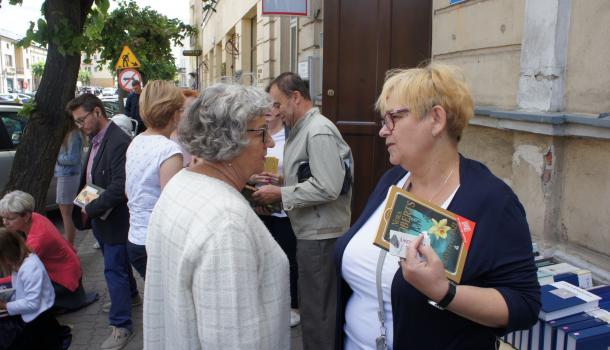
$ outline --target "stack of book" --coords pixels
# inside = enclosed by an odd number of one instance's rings
[[[563,280],[541,286],[541,309],[538,322],[531,329],[513,332],[506,335],[503,340],[517,349],[524,350],[588,350],[592,349],[599,350],[607,350],[610,346],[610,286],[605,285],[591,288],[586,290]]]
[[[535,260],[538,268],[538,278],[540,285],[545,285],[560,281],[565,281],[584,289],[588,289],[593,287],[592,275],[590,271],[585,269],[582,269],[568,263],[558,263],[552,258],[543,258]]]

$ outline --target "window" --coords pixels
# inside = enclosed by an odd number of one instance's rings
[[[257,69],[257,18],[256,16],[250,19],[250,49],[251,47],[250,55],[251,69],[249,70],[253,73],[256,73]],[[258,80],[258,76],[259,75],[255,74],[252,80],[252,81],[255,86]]]
[[[5,58],[6,66],[9,67],[13,67],[13,60],[11,55],[5,54]]]
[[[12,93],[13,91],[14,93],[14,81],[13,79],[9,79],[7,78],[6,80],[8,92]]]
[[[298,24],[297,17],[291,17],[290,20],[290,71],[297,73],[298,66],[297,65],[298,51],[297,38],[298,34],[297,30]]]
[[[30,67],[29,59],[27,57],[26,59],[26,68],[29,69]]]

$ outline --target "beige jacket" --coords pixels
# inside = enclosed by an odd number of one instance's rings
[[[281,188],[283,207],[290,219],[297,239],[310,240],[317,240],[335,238],[340,236],[349,229],[351,213],[351,200],[352,190],[345,194],[340,195],[345,173],[345,161],[350,165],[353,179],[353,159],[350,148],[344,140],[335,125],[328,119],[319,113],[318,108],[312,108],[290,131],[289,139],[285,143],[283,165],[284,187]],[[302,183],[298,183],[297,174],[297,169],[302,162],[309,162],[312,177]]]

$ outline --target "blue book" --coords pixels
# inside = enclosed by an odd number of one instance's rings
[[[568,333],[573,332],[604,325],[607,323],[599,319],[595,318],[588,320],[571,324],[565,325],[557,329],[556,342],[556,350],[565,350],[566,336]]]
[[[521,333],[521,339],[520,344],[517,344],[517,348],[520,349],[525,350],[529,349],[529,343],[530,331],[528,330],[522,330]]]
[[[600,297],[585,290],[563,281],[559,281],[541,287],[541,309],[539,317],[541,320],[548,321],[591,310],[597,308],[599,304]]]
[[[553,278],[555,282],[564,281],[579,287],[586,289],[591,288],[593,283],[592,280],[592,276],[590,271],[582,269],[578,269],[578,270],[561,273],[554,275]]]
[[[602,285],[604,286],[600,286],[587,290],[593,294],[600,296],[601,300],[599,301],[600,307],[600,309],[602,304],[606,304],[610,302],[610,286],[608,285]]]
[[[506,343],[512,345],[514,341],[514,332],[513,332],[506,334]]]
[[[542,273],[546,273],[552,275],[555,282],[560,281],[566,281],[576,286],[587,289],[593,287],[592,280],[592,276],[590,270],[581,269],[575,266],[568,263],[559,263],[540,267],[538,271]]]
[[[544,258],[540,258],[535,260],[535,264],[537,268],[540,268],[546,266],[552,265],[558,263],[551,257],[548,257]]]
[[[531,328],[530,333],[531,337],[530,342],[530,349],[533,350],[541,350],[543,349],[544,337],[545,323],[542,322],[544,321],[538,320],[538,322]]]
[[[594,317],[590,315],[585,313],[581,313],[574,315],[556,320],[552,320],[543,324],[544,326],[543,336],[539,339],[541,339],[542,350],[555,350],[555,345],[557,330],[560,327],[564,325],[591,319]]]
[[[574,332],[568,334],[567,345],[566,350],[606,350],[610,345],[610,325],[606,324],[606,325],[596,327]]]
[[[514,333],[513,344],[512,342],[513,347],[518,348],[519,348],[521,341],[521,331],[519,330],[520,331],[515,331]]]
[[[603,296],[610,297],[610,285],[600,285],[602,286],[598,286],[588,289],[588,291],[596,295],[603,297]]]

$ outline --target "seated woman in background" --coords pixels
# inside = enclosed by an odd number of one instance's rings
[[[529,328],[536,322],[540,306],[540,289],[537,279],[531,239],[524,209],[512,189],[480,163],[458,154],[458,143],[469,120],[473,115],[473,101],[465,83],[449,65],[432,64],[423,68],[391,71],[388,75],[376,105],[382,116],[379,135],[385,139],[390,161],[395,167],[386,172],[371,195],[361,216],[344,236],[337,241],[336,254],[339,278],[337,344],[339,349],[378,349],[377,340],[386,342],[388,349],[474,350],[481,349],[496,349],[497,337],[510,331]],[[409,245],[405,261],[381,251],[373,243],[391,185],[402,187],[417,197],[433,203],[476,223],[460,284],[456,286],[446,278],[443,264],[430,246],[422,244],[423,235]],[[377,311],[383,311],[387,334],[382,333]],[[383,309],[379,305],[376,277],[380,277],[380,291]],[[423,261],[416,257],[419,252]]]
[[[217,84],[207,88],[189,109],[178,130],[180,141],[197,160],[174,176],[164,189],[153,211],[148,228],[147,250],[149,259],[145,284],[144,313],[144,349],[242,349],[283,350],[290,348],[289,315],[289,275],[287,258],[241,193],[250,176],[263,171],[267,148],[273,147],[273,141],[267,131],[264,115],[271,106],[271,100],[265,92],[256,88],[237,85]]]
[[[6,194],[0,201],[0,215],[6,228],[11,232],[24,234],[26,243],[29,249],[37,255],[43,263],[50,278],[55,292],[55,300],[54,307],[60,311],[72,311],[88,305],[97,299],[97,293],[86,294],[82,285],[82,271],[80,261],[73,247],[59,232],[52,222],[44,216],[34,212],[35,204],[34,199],[30,194],[20,191],[13,191]]]
[[[11,275],[14,292],[8,301],[0,300],[0,312],[7,312],[9,317],[0,318],[0,349],[45,349],[54,350],[67,349],[71,341],[70,327],[61,326],[50,311],[55,297],[54,290],[46,271],[38,256],[30,251],[21,237],[17,234],[0,227],[0,271],[4,274]]]

